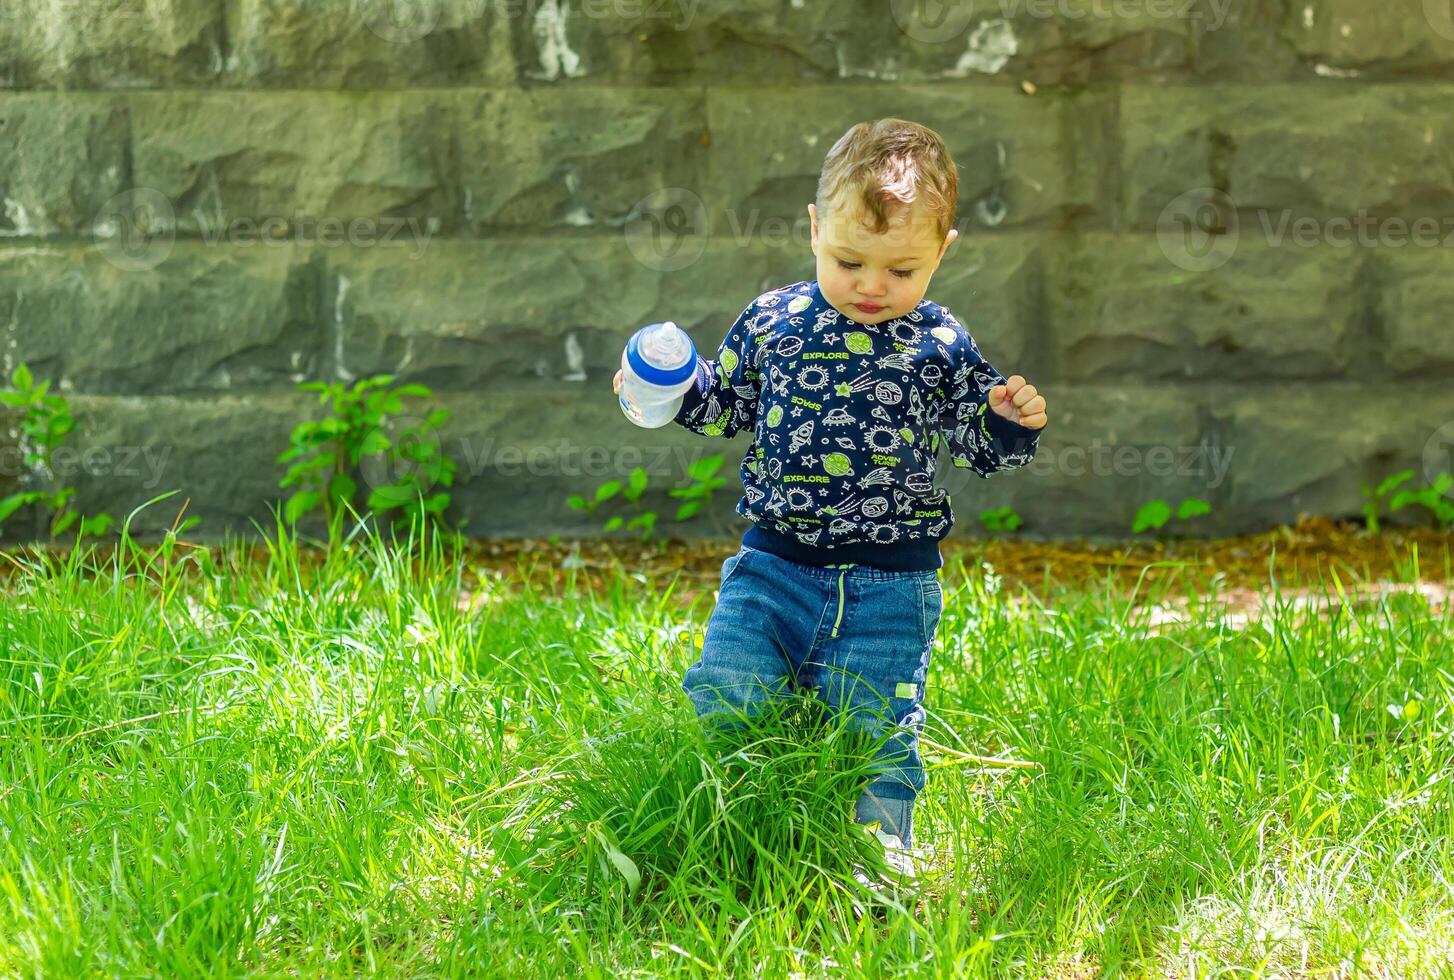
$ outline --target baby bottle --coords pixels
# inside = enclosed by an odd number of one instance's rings
[[[671,321],[643,326],[630,338],[623,352],[619,403],[624,414],[636,425],[645,428],[658,428],[671,422],[680,409],[685,392],[696,383],[697,354],[689,335]]]

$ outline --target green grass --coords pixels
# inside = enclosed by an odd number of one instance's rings
[[[296,543],[278,532],[265,562],[246,562],[235,542],[204,550],[169,540],[154,552],[124,547],[119,558],[21,559],[0,609],[0,976],[334,975],[609,976],[657,974],[1035,976],[1440,976],[1454,957],[1454,687],[1451,619],[1402,594],[1322,619],[1298,612],[1271,589],[1265,619],[1242,631],[1220,624],[1206,583],[1190,622],[1153,635],[1125,597],[1067,593],[1013,603],[984,568],[945,568],[945,608],[928,686],[930,783],[915,816],[928,890],[918,908],[855,916],[848,870],[871,851],[849,816],[870,748],[805,703],[720,741],[702,732],[678,686],[712,596],[685,608],[675,587],[658,592],[628,569],[597,591],[570,576],[559,590],[527,563],[510,582],[486,576],[472,612],[460,605],[466,565],[434,538],[405,550],[368,538],[348,542],[317,568],[300,563]],[[1031,761],[1033,769],[980,766],[964,753]]]

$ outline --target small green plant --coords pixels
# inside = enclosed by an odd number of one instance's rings
[[[639,466],[632,469],[626,482],[612,480],[598,485],[591,500],[579,495],[570,495],[565,503],[573,509],[595,515],[607,502],[619,497],[630,505],[631,515],[612,514],[602,527],[605,534],[621,529],[641,528],[640,539],[644,541],[652,538],[658,519],[657,512],[640,509],[639,501],[648,484],[647,472]],[[669,489],[669,495],[685,501],[675,510],[674,521],[681,522],[691,519],[711,497],[712,492],[727,482],[716,474],[725,459],[721,453],[696,460],[687,470],[691,481],[686,487]]]
[[[982,511],[979,517],[985,528],[991,531],[1013,531],[1022,525],[1023,521],[1012,507],[1005,506],[995,509]]]
[[[50,489],[26,489],[0,499],[0,526],[23,506],[38,505],[49,508],[52,513],[48,531],[51,545],[73,525],[77,523],[76,542],[88,535],[102,535],[114,524],[114,519],[105,512],[86,518],[70,506],[75,488],[61,485],[52,468],[52,457],[74,425],[67,401],[61,396],[49,393],[49,380],[37,383],[27,365],[22,363],[14,369],[10,380],[14,390],[0,392],[0,404],[25,410],[20,425],[22,458],[31,478],[42,473],[50,483]]]
[[[304,515],[321,507],[331,532],[346,506],[358,513],[356,501],[361,478],[370,488],[364,507],[378,513],[398,511],[393,521],[395,528],[408,526],[411,520],[444,523],[442,516],[451,499],[448,491],[433,488],[452,486],[457,465],[441,449],[436,430],[451,414],[446,410],[435,410],[417,424],[405,427],[394,441],[384,424],[403,410],[403,400],[408,397],[432,398],[429,387],[413,383],[390,389],[392,375],[379,375],[359,380],[350,387],[337,383],[307,382],[297,385],[302,390],[319,392],[319,404],[332,402],[332,413],[320,420],[298,423],[290,434],[290,447],[276,458],[281,463],[291,463],[279,488],[297,487],[285,506],[284,519],[292,526]]]
[[[674,519],[679,522],[689,520],[711,499],[714,491],[726,484],[726,479],[717,475],[725,459],[724,454],[716,454],[696,460],[687,470],[691,481],[687,487],[669,489],[669,495],[686,501],[677,510]]]
[[[639,499],[648,482],[647,473],[639,465],[630,471],[627,481],[611,480],[599,485],[590,501],[579,495],[571,495],[567,500],[567,504],[574,509],[594,514],[607,502],[618,497],[628,502],[633,513],[629,520],[622,514],[612,514],[602,529],[608,534],[623,527],[629,530],[638,527],[642,529],[640,537],[644,541],[651,537],[658,515],[653,511],[641,511],[639,505]]]
[[[1174,515],[1168,502],[1158,497],[1147,502],[1138,510],[1133,523],[1132,533],[1141,533],[1149,528],[1162,529]],[[1196,498],[1185,498],[1181,502],[1175,512],[1176,519],[1184,521],[1194,517],[1210,513],[1211,507],[1207,501]]]
[[[1454,502],[1449,499],[1449,490],[1454,487],[1454,475],[1443,473],[1431,484],[1419,489],[1404,489],[1393,495],[1387,505],[1390,514],[1412,505],[1421,505],[1432,513],[1438,526],[1445,528],[1454,526]],[[1414,478],[1414,470],[1406,470],[1388,477],[1377,488],[1363,487],[1365,501],[1362,510],[1368,532],[1377,533],[1381,530],[1380,516],[1383,511],[1384,498],[1403,484]]]

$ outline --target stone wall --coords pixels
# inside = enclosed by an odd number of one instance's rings
[[[686,535],[738,530],[736,466],[747,443],[630,426],[609,392],[623,342],[639,324],[673,318],[709,350],[759,289],[813,276],[805,212],[825,150],[852,122],[889,114],[922,120],[945,135],[961,167],[960,236],[928,294],[960,315],[998,369],[1026,376],[1046,394],[1052,422],[1032,469],[985,480],[942,463],[961,534],[979,534],[979,510],[1011,504],[1034,535],[1124,535],[1141,501],[1198,495],[1215,506],[1189,533],[1245,532],[1312,513],[1356,515],[1362,487],[1406,467],[1430,478],[1454,466],[1454,112],[1454,23],[1446,0],[933,0],[56,0],[34,5],[0,7],[0,351],[6,376],[22,360],[71,399],[78,420],[64,472],[85,508],[122,514],[170,488],[183,493],[137,517],[142,531],[170,524],[183,497],[204,538],[267,523],[290,427],[319,408],[295,382],[386,373],[430,385],[453,414],[443,441],[460,466],[451,515],[477,536],[593,531],[563,500],[644,464],[664,528]],[[709,521],[667,522],[691,460],[723,451],[729,479]],[[11,429],[0,495],[20,478]],[[26,537],[40,526],[12,520],[5,536]]]

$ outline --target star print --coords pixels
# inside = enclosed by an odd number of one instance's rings
[[[838,334],[830,332],[824,335],[824,339],[826,342],[831,344],[836,342],[838,338]]]
[[[793,417],[797,417],[801,415],[802,411],[801,406],[796,406],[791,410],[790,415]]]
[[[803,466],[812,466],[816,464],[817,456],[810,454],[806,455],[800,456],[800,461]]]
[[[850,385],[846,383],[840,383],[835,386],[835,393],[840,396],[845,397],[851,397],[852,389]]]

